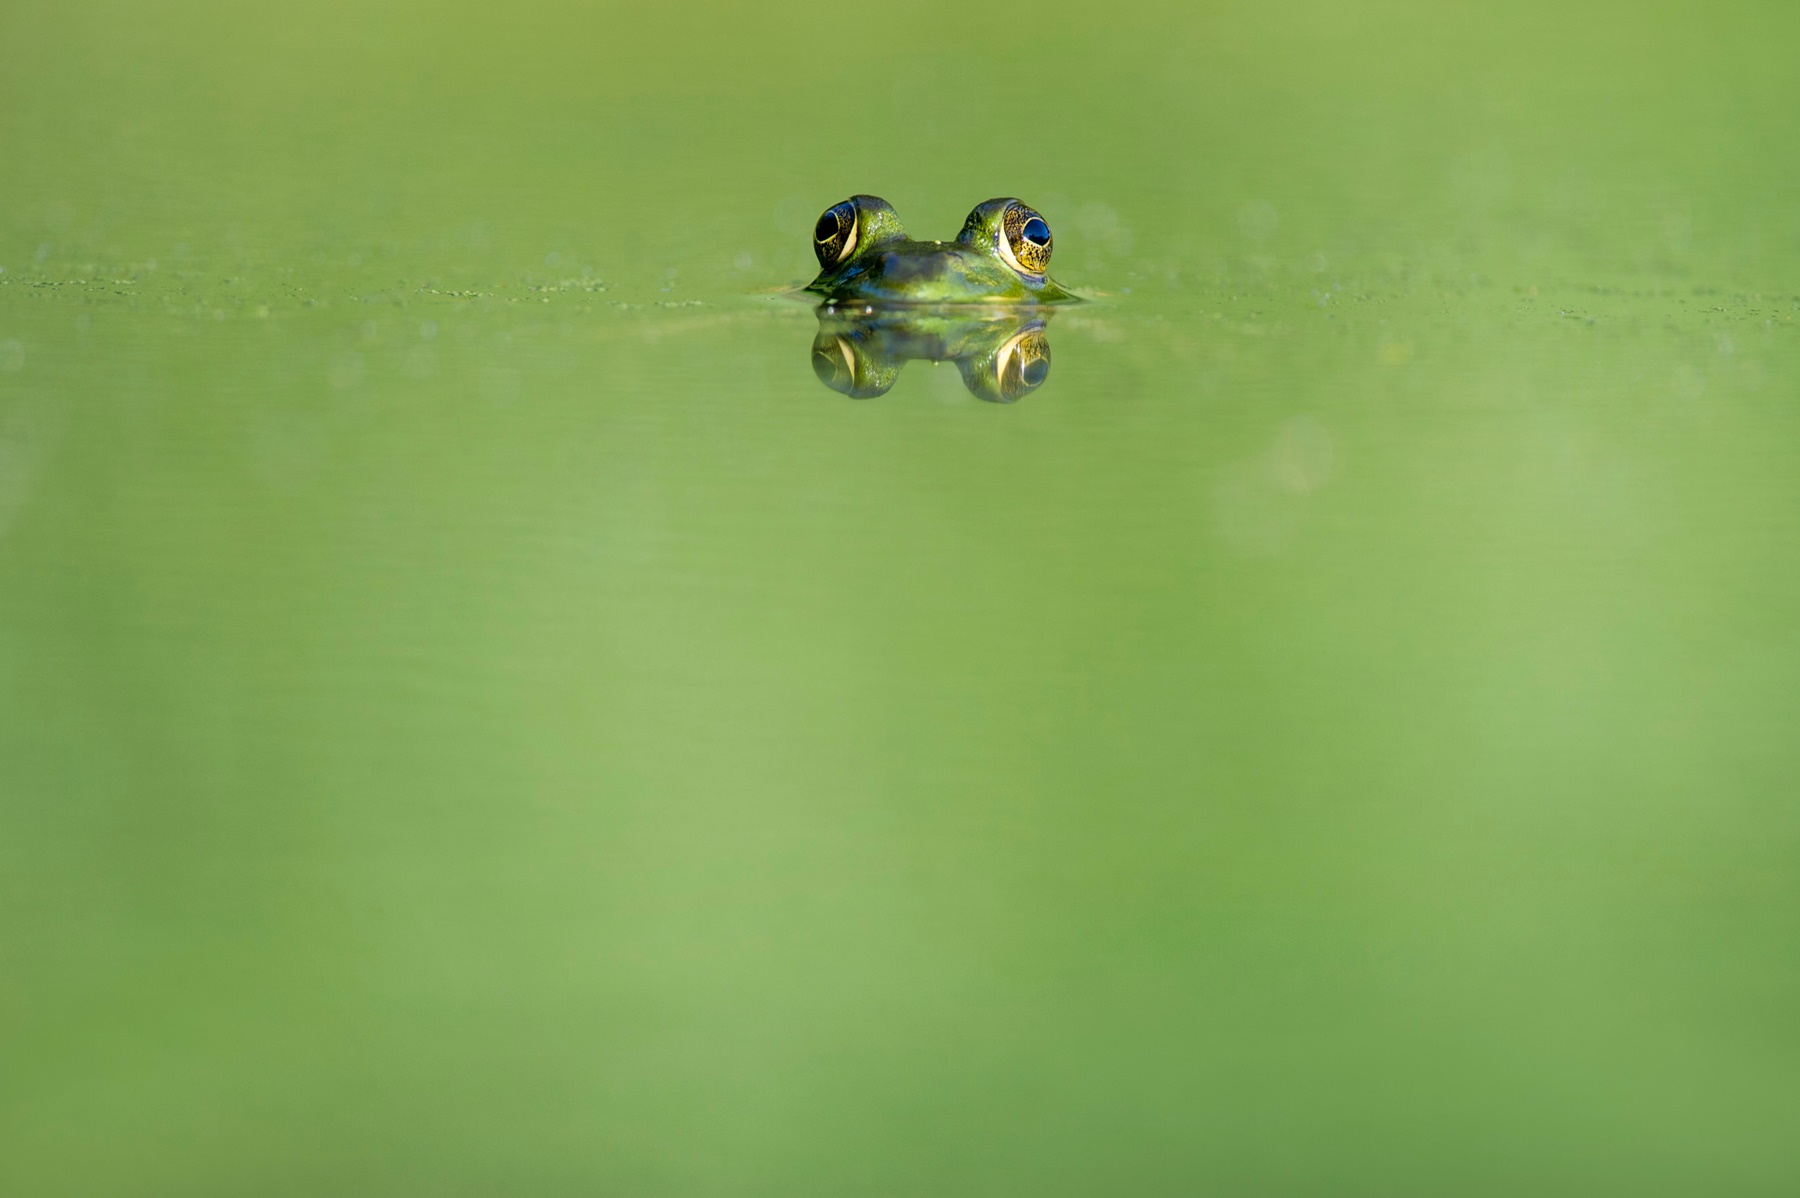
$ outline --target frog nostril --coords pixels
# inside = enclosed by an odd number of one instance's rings
[[[1039,217],[1034,216],[1027,221],[1023,227],[1022,234],[1027,241],[1040,246],[1047,244],[1050,239],[1050,234],[1047,224]]]

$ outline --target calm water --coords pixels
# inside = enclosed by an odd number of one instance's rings
[[[1799,21],[1789,5],[1121,4],[988,11],[761,5],[166,4],[8,0],[0,32],[0,1192],[22,1195],[1778,1195],[1800,1187],[1800,157]],[[1105,300],[1055,315],[1049,378],[1013,404],[980,403],[954,365],[911,361],[883,397],[854,401],[820,384],[812,310],[769,292],[808,279],[816,214],[855,190],[886,195],[917,236],[949,237],[978,200],[1020,194],[1056,229],[1056,276]]]

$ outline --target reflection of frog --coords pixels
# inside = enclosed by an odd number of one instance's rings
[[[818,311],[819,329],[811,350],[814,372],[828,387],[854,398],[872,398],[890,390],[907,360],[954,361],[968,390],[985,401],[1011,403],[1039,387],[1048,376],[1051,355],[1044,330],[1050,314],[995,307],[986,309],[913,307],[857,309],[853,312],[824,307]]]
[[[820,294],[829,302],[947,304],[976,303],[1046,303],[1078,299],[1045,274],[1052,248],[1052,236],[1044,218],[1017,199],[1004,198],[985,201],[970,214],[955,242],[916,241],[907,237],[892,206],[875,196],[857,195],[826,210],[814,230],[814,249],[823,269],[806,290]]]

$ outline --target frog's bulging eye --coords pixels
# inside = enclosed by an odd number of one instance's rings
[[[1030,275],[1042,275],[1046,271],[1053,247],[1053,240],[1048,224],[1039,214],[1019,203],[1013,203],[1004,213],[1002,223],[1002,248],[1019,270]]]
[[[846,200],[826,210],[816,224],[814,234],[814,249],[822,267],[828,269],[846,260],[854,250],[857,242],[857,211],[854,202]]]

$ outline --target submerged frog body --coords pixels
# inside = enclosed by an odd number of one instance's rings
[[[813,370],[823,384],[854,399],[882,396],[893,387],[906,363],[915,360],[954,364],[968,390],[980,400],[1010,404],[1044,384],[1050,370],[1050,351],[1045,329],[1052,314],[1015,305],[984,307],[924,307],[908,305],[880,307],[854,306],[841,309],[821,308],[818,313],[819,328],[811,349]]]
[[[823,269],[807,288],[832,303],[929,304],[1051,303],[1078,299],[1046,274],[1053,242],[1047,221],[1020,201],[1012,198],[991,199],[973,209],[955,241],[915,241],[907,236],[893,208],[877,196],[857,195],[826,210],[814,228],[814,249]]]

